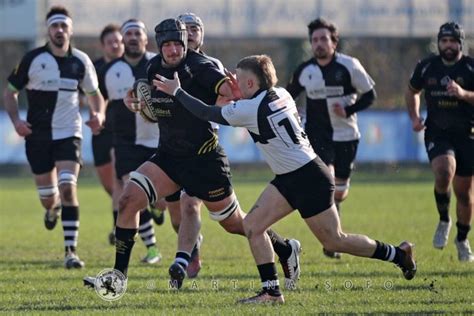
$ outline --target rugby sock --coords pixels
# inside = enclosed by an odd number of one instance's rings
[[[457,237],[457,241],[463,241],[467,239],[467,236],[471,228],[471,226],[469,225],[465,225],[458,222],[456,224],[458,230]]]
[[[451,190],[446,193],[437,193],[435,188],[434,192],[436,203],[437,208],[438,210],[440,221],[448,222],[450,221],[449,212],[450,201],[451,195]]]
[[[156,239],[154,229],[152,222],[152,217],[150,212],[147,208],[140,213],[139,229],[139,233],[142,240],[146,246],[148,248],[152,247],[156,245]]]
[[[65,250],[66,254],[69,252],[74,252],[76,251],[79,229],[79,206],[62,206],[61,218],[63,229]]]
[[[116,226],[115,237],[116,235],[116,253],[114,269],[116,269],[123,273],[126,277],[131,253],[133,247],[135,242],[135,237],[137,233],[137,229],[131,229],[123,228]]]
[[[382,242],[376,240],[376,249],[372,257],[373,258],[381,260],[386,261],[392,262],[396,264],[400,264],[402,261],[404,257],[405,253],[398,247],[389,244],[385,244]]]
[[[279,287],[279,282],[275,265],[272,261],[271,263],[262,264],[257,266],[260,276],[263,290],[272,296],[280,296],[281,294]]]
[[[292,252],[292,248],[291,247],[284,239],[271,229],[268,229],[266,232],[268,236],[269,236],[275,252],[278,256],[281,262],[282,261],[286,261],[290,256]]]
[[[179,264],[181,266],[186,270],[188,265],[191,258],[191,256],[188,252],[182,251],[178,251],[176,254],[174,262]]]
[[[113,211],[113,227],[115,227],[118,215],[118,211],[119,210],[115,209]]]

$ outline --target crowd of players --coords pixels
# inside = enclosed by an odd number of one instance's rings
[[[70,46],[73,22],[66,8],[58,6],[50,9],[46,17],[49,43],[27,53],[10,75],[4,94],[5,106],[17,133],[25,139],[26,153],[45,212],[44,225],[53,230],[60,216],[63,225],[66,268],[83,268],[84,262],[78,257],[79,207],[76,185],[81,163],[81,120],[79,109],[82,92],[90,109],[90,119],[85,123],[92,129],[94,161],[102,185],[112,198],[114,226],[108,240],[117,248],[114,269],[127,278],[130,255],[138,232],[148,249],[143,262],[153,264],[161,260],[152,222],[163,224],[164,210],[168,209],[172,225],[178,236],[177,251],[169,270],[170,280],[179,290],[186,277],[195,278],[201,269],[199,249],[204,236],[200,233],[202,203],[208,209],[210,217],[230,233],[246,236],[262,282],[262,290],[255,296],[243,299],[239,303],[284,303],[276,268],[274,253],[278,256],[285,278],[285,288],[294,289],[300,276],[300,241],[283,237],[269,227],[297,208],[313,235],[321,242],[325,256],[340,259],[342,253],[392,262],[401,268],[404,278],[411,280],[417,271],[412,243],[404,241],[397,246],[371,239],[367,236],[342,232],[340,221],[340,205],[348,195],[351,175],[360,136],[356,113],[369,107],[376,100],[375,83],[356,58],[337,52],[339,35],[335,25],[321,18],[316,19],[307,26],[313,57],[299,66],[285,89],[276,86],[277,76],[271,59],[266,55],[246,56],[236,65],[236,74],[229,72],[218,59],[208,56],[203,52],[204,24],[197,15],[188,13],[161,21],[154,29],[159,54],[146,51],[148,40],[146,24],[137,19],[129,19],[121,25],[106,25],[100,36],[104,57],[93,63],[86,54]],[[449,22],[441,26],[438,35],[439,54],[420,61],[413,72],[406,95],[408,110],[415,131],[425,130],[426,148],[435,177],[435,199],[440,218],[433,240],[434,247],[442,249],[447,245],[451,223],[448,213],[452,186],[457,200],[457,234],[455,241],[460,261],[474,262],[468,239],[473,208],[474,134],[474,61],[462,53],[465,33],[457,23]],[[217,139],[218,124],[245,127],[275,175],[247,214],[242,211],[231,184],[229,162]],[[19,117],[18,92],[26,88],[29,107],[26,121]],[[303,129],[294,100],[303,91],[306,95],[306,121]],[[133,88],[138,79],[149,85],[150,105]],[[420,116],[420,93],[424,89],[428,113],[425,121]],[[84,284],[94,287],[95,277],[84,277]]]

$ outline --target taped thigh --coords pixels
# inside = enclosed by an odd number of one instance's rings
[[[224,208],[223,210],[216,212],[209,212],[210,217],[212,220],[220,222],[228,218],[239,208],[239,204],[237,199],[236,199],[235,195],[232,195],[232,199],[229,205]]]
[[[58,195],[59,192],[57,186],[53,186],[53,185],[51,186],[38,186],[37,188],[39,195],[40,199],[48,199],[57,195]]]
[[[129,180],[130,181],[134,183],[140,188],[143,190],[147,197],[149,205],[153,205],[156,203],[157,199],[157,193],[152,181],[146,176],[138,172],[134,171],[129,174],[130,175]]]
[[[68,170],[63,170],[59,172],[58,179],[58,185],[66,184],[75,185],[73,186],[77,185],[77,179],[76,174]]]

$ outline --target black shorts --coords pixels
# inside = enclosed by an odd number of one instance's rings
[[[52,170],[55,166],[55,162],[60,161],[74,161],[82,165],[81,146],[81,139],[76,137],[70,137],[65,139],[44,141],[32,140],[27,139],[25,143],[26,153],[27,159],[30,165],[33,174],[38,175],[46,173]]]
[[[279,191],[285,197],[288,202],[294,209],[298,209],[302,218],[308,218],[318,214],[330,208],[334,203],[334,193],[335,189],[334,180],[328,167],[318,157],[313,160],[302,167],[292,172],[281,175],[277,175],[271,182]]]
[[[458,176],[474,176],[474,139],[467,135],[455,134],[438,131],[432,131],[428,129],[425,132],[425,146],[430,162],[435,158],[441,155],[451,155],[455,157],[456,161],[456,170],[455,174]]]
[[[354,162],[357,152],[359,140],[345,141],[334,141],[321,138],[315,138],[310,138],[310,142],[317,155],[319,156],[326,165],[333,165],[335,170],[335,177],[342,179],[349,179],[354,166]]]
[[[124,176],[131,172],[136,170],[139,166],[145,162],[156,152],[156,148],[150,148],[145,146],[139,145],[114,145],[115,165],[116,176],[120,180]]]
[[[94,161],[94,166],[98,167],[112,162],[111,151],[112,149],[113,135],[110,131],[106,130],[102,130],[100,134],[92,136],[92,149]]]
[[[173,181],[184,189],[188,195],[195,196],[204,201],[219,201],[231,195],[233,191],[230,180],[231,176],[229,163],[227,157],[219,145],[214,151],[201,155],[183,158],[178,158],[170,155],[165,152],[160,151],[149,160],[159,166]]]

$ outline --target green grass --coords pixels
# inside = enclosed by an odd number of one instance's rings
[[[342,220],[344,231],[366,234],[375,239],[396,244],[405,239],[414,242],[419,270],[415,280],[404,281],[398,268],[389,263],[344,255],[341,261],[329,260],[322,255],[321,247],[295,212],[274,227],[282,235],[299,239],[304,247],[301,259],[302,275],[298,290],[284,292],[287,303],[282,306],[237,306],[234,301],[253,294],[259,288],[259,277],[246,241],[243,237],[227,234],[203,212],[203,233],[205,237],[202,250],[203,268],[195,284],[186,279],[183,291],[168,290],[167,268],[173,259],[176,248],[176,236],[167,217],[165,224],[155,228],[163,260],[159,265],[145,266],[138,261],[146,250],[138,241],[132,254],[127,294],[120,300],[112,303],[103,301],[92,291],[82,287],[82,276],[94,275],[104,268],[112,267],[114,259],[114,248],[107,243],[107,235],[111,227],[110,201],[93,178],[81,178],[79,184],[81,215],[79,254],[87,264],[83,271],[67,271],[62,267],[63,253],[62,230],[59,224],[53,232],[44,229],[42,220],[43,214],[32,179],[28,177],[0,177],[0,311],[9,313],[78,314],[103,314],[107,312],[124,315],[137,314],[227,314],[231,315],[343,313],[474,313],[474,265],[459,263],[453,242],[454,230],[447,248],[442,251],[432,249],[431,238],[437,221],[430,179],[417,173],[400,173],[395,167],[389,175],[355,173],[349,198],[343,205]],[[266,172],[249,174],[236,170],[235,185],[242,207],[248,210],[270,177]],[[453,202],[450,214],[455,214]]]

